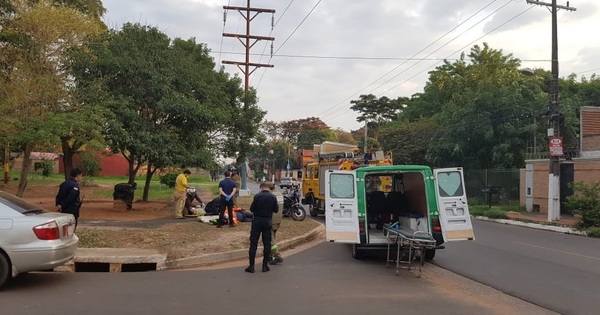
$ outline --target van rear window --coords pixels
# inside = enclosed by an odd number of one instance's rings
[[[351,174],[332,174],[330,177],[330,197],[340,199],[353,199],[355,194],[354,189],[354,176]]]

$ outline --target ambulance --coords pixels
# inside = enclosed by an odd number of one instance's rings
[[[464,182],[463,170],[459,167],[440,169],[432,169],[428,166],[412,165],[361,166],[353,170],[327,170],[325,174],[325,216],[327,241],[332,242],[352,244],[352,256],[358,259],[362,258],[366,251],[387,246],[389,240],[386,235],[384,227],[395,224],[409,230],[429,233],[435,241],[436,246],[425,251],[425,260],[434,259],[437,249],[444,248],[443,244],[449,241],[474,240],[474,233],[469,212]]]

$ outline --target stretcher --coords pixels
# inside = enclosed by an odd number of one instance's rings
[[[412,263],[418,263],[418,269],[417,277],[421,276],[424,263],[425,251],[428,249],[435,249],[436,245],[436,241],[430,233],[422,231],[416,231],[407,227],[401,226],[397,223],[392,224],[383,224],[384,233],[387,238],[387,262],[386,266],[389,268],[391,263],[396,263],[396,275],[399,275],[399,269],[415,269]],[[396,258],[391,255],[392,247],[396,247]],[[418,262],[414,261],[418,258]]]

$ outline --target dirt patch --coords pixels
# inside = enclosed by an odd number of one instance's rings
[[[145,202],[138,200],[134,201],[132,210],[127,210],[121,201],[115,202],[111,199],[91,198],[96,191],[112,191],[113,186],[81,187],[84,201],[80,215],[80,224],[76,231],[80,239],[79,247],[88,248],[106,247],[113,248],[127,248],[156,249],[166,254],[169,259],[174,259],[247,248],[249,247],[250,222],[242,222],[233,228],[225,227],[219,230],[213,225],[199,222],[196,218],[174,219],[173,203],[169,201],[153,201]],[[54,211],[55,197],[59,184],[29,184],[23,198],[49,211]],[[278,236],[279,240],[290,239],[307,233],[321,224],[311,219],[299,222],[284,217]],[[209,191],[199,191],[200,197],[206,203],[214,197]],[[252,199],[246,197],[238,199],[242,207]],[[16,187],[7,186],[2,189],[16,194]]]

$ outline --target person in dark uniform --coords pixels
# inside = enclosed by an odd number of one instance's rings
[[[249,260],[249,265],[245,270],[246,272],[253,273],[255,272],[254,266],[259,237],[262,235],[263,249],[263,256],[262,271],[267,273],[270,269],[268,266],[271,248],[271,239],[272,219],[273,213],[277,213],[279,210],[277,199],[275,195],[270,192],[270,183],[262,183],[260,186],[260,192],[254,196],[250,209],[254,216],[251,227],[250,237]]]
[[[70,174],[70,178],[68,179],[59,186],[59,190],[56,196],[55,204],[56,206],[56,210],[63,213],[68,213],[72,214],[75,218],[75,230],[78,222],[79,213],[81,205],[80,193],[79,184],[82,178],[82,171],[77,168],[72,169]]]
[[[236,184],[231,178],[231,171],[227,171],[224,173],[225,177],[219,184],[220,199],[219,210],[219,217],[218,222],[216,227],[221,229],[224,219],[225,207],[228,211],[229,227],[235,227],[233,219],[233,208],[234,202],[233,198],[237,190],[236,188]]]

